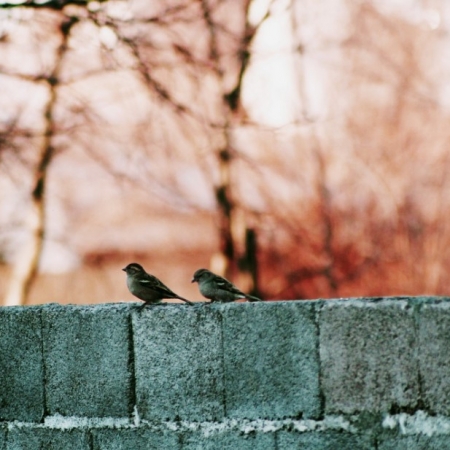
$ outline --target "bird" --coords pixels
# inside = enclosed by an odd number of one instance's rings
[[[246,294],[239,290],[236,286],[226,279],[206,269],[202,268],[197,270],[194,274],[191,282],[198,282],[200,293],[205,297],[211,300],[211,302],[232,302],[239,299],[246,299],[251,302],[262,301],[259,298]]]
[[[131,263],[121,270],[126,271],[127,277],[127,286],[131,294],[144,301],[144,303],[141,308],[147,305],[155,305],[160,303],[164,299],[178,299],[190,305],[194,304],[186,299],[176,294],[165,285],[156,277],[147,273],[141,265],[137,263]]]

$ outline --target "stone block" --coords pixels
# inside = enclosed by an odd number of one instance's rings
[[[1,331],[0,348],[0,420],[16,420],[32,422],[40,422],[44,414],[44,375],[42,349],[41,316],[41,309],[37,307],[8,307],[0,309],[0,327]]]
[[[5,450],[6,448],[6,435],[7,431],[6,426],[2,426],[1,428],[0,426],[0,448],[1,450]]]
[[[400,436],[380,442],[377,448],[379,450],[450,450],[450,435],[437,435],[433,436],[419,435],[413,435],[409,436]]]
[[[389,299],[380,301],[362,300],[326,301],[320,313],[320,347],[322,386],[325,399],[325,412],[329,413],[386,412],[415,408],[419,399],[418,366],[416,358],[416,335],[413,309],[411,304],[404,300]]]
[[[89,436],[87,430],[62,430],[38,427],[16,427],[8,432],[6,450],[90,450]]]
[[[426,409],[436,414],[450,415],[450,306],[450,302],[423,304],[419,315],[419,349],[418,354],[420,373],[422,399],[425,405]]]
[[[221,420],[224,415],[223,388],[223,367],[221,321],[220,313],[206,306],[169,305],[150,307],[133,313],[134,346],[136,379],[136,395],[139,414],[146,420],[185,420],[194,421]]]
[[[365,436],[357,435],[345,432],[333,431],[316,431],[300,433],[296,432],[279,431],[277,437],[277,448],[281,449],[298,450],[376,450],[376,447],[369,437]]]
[[[275,442],[275,433],[252,432],[247,434],[234,430],[227,430],[225,431],[219,431],[208,433],[199,432],[184,434],[183,439],[182,450],[233,450],[237,449],[242,450],[274,450],[277,448]]]
[[[226,409],[227,417],[255,419],[279,419],[288,417],[299,418],[318,418],[321,413],[321,399],[319,388],[318,328],[315,321],[317,302],[292,301],[288,302],[243,303],[220,305],[223,319],[224,358]]]
[[[94,306],[70,306],[48,305],[43,308],[43,315],[44,352],[46,364],[46,404],[49,415],[60,414],[66,416],[104,417],[126,417],[132,413],[134,404],[133,373],[133,363],[131,337],[130,305],[122,304],[107,304]]]
[[[143,427],[138,428],[124,429],[99,429],[93,430],[93,445],[92,450],[180,450],[179,437],[175,432],[169,431],[156,431]]]

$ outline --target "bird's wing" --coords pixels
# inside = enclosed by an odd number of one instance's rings
[[[240,295],[244,297],[245,297],[245,294],[239,290],[236,286],[229,281],[224,278],[217,276],[216,276],[215,280],[214,280],[218,288],[224,290],[228,292],[232,292],[233,294]]]
[[[157,278],[149,274],[144,275],[138,281],[140,285],[146,288],[157,292],[161,294],[161,298],[176,298],[180,297],[172,291]]]

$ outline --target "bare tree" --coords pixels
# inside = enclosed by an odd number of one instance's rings
[[[43,112],[45,122],[42,139],[38,151],[38,158],[34,173],[33,185],[31,195],[31,207],[28,220],[29,227],[27,240],[22,249],[13,270],[11,280],[5,301],[5,305],[11,305],[24,304],[28,293],[36,275],[45,234],[46,186],[47,173],[55,152],[53,140],[56,126],[54,116],[54,111],[58,101],[58,89],[60,73],[69,40],[71,28],[78,21],[76,17],[63,16],[59,26],[60,38],[60,43],[56,51],[54,67],[49,74],[37,77],[48,86],[48,99]]]
[[[257,242],[255,230],[246,228],[244,211],[233,194],[233,185],[238,182],[233,175],[234,161],[241,156],[234,143],[234,131],[245,123],[246,118],[241,99],[243,79],[250,60],[252,41],[260,25],[270,16],[268,12],[255,27],[249,23],[250,0],[238,5],[231,2],[219,3],[204,0],[189,4],[182,4],[175,8],[168,8],[139,21],[146,31],[152,30],[162,34],[171,42],[169,58],[177,58],[180,70],[186,71],[188,67],[196,80],[211,79],[213,86],[203,111],[195,104],[197,91],[202,89],[202,82],[193,88],[194,96],[188,102],[179,102],[174,87],[158,76],[154,60],[160,58],[158,48],[141,33],[131,33],[126,23],[108,20],[96,13],[90,16],[97,24],[106,23],[114,30],[120,40],[130,51],[136,62],[136,69],[144,84],[160,103],[171,111],[171,126],[183,129],[200,127],[202,133],[210,138],[212,148],[208,150],[213,157],[217,178],[211,180],[217,211],[217,224],[219,239],[219,249],[212,259],[213,270],[230,277],[236,272],[249,273],[248,288],[257,292],[257,267],[254,262]],[[206,36],[204,48],[189,47],[176,31],[180,21],[184,23],[191,21],[197,36]],[[230,28],[224,19],[233,17],[238,25]],[[195,142],[196,138],[192,133],[187,138]],[[198,14],[189,15],[189,7]],[[187,14],[181,21],[179,14],[183,12]],[[213,113],[205,112],[212,107]]]
[[[439,249],[447,248],[448,232],[443,225],[449,206],[447,199],[448,159],[443,151],[448,140],[447,113],[440,103],[435,59],[443,37],[398,15],[386,13],[371,2],[342,2],[348,22],[344,28],[306,33],[308,16],[299,9],[322,7],[293,1],[287,11],[281,2],[257,23],[250,22],[250,2],[197,0],[146,5],[104,2],[28,3],[23,8],[52,11],[59,18],[52,69],[31,75],[17,74],[32,83],[45,85],[49,94],[42,109],[44,131],[36,147],[36,133],[22,132],[14,120],[2,125],[3,137],[0,156],[18,154],[19,141],[32,143],[31,169],[29,243],[17,267],[8,299],[11,303],[23,300],[35,274],[46,229],[45,218],[46,193],[49,169],[61,149],[82,151],[122,186],[133,186],[149,204],[156,201],[165,208],[196,214],[203,210],[215,218],[215,237],[207,236],[217,247],[211,260],[213,270],[235,279],[245,289],[264,292],[264,296],[289,298],[406,292],[421,290],[447,291],[443,268],[449,256]],[[298,86],[291,86],[291,96],[301,96],[295,121],[277,129],[254,122],[244,99],[245,83],[258,56],[253,48],[263,26],[279,11],[292,14],[292,46],[283,50],[296,60]],[[317,117],[310,106],[313,93],[323,87],[327,113]],[[327,90],[307,72],[311,61],[327,75],[322,78],[333,88]],[[196,199],[195,183],[201,185],[202,201]],[[9,45],[5,37],[0,45]]]
[[[239,17],[239,26],[229,29],[222,17],[224,12],[223,6],[212,2],[200,1],[193,5],[200,14],[196,16],[189,16],[192,7],[190,3],[167,7],[155,12],[152,16],[132,19],[112,17],[105,12],[107,7],[94,10],[90,8],[72,9],[73,2],[36,4],[27,4],[28,8],[45,8],[51,10],[61,10],[60,43],[56,50],[55,63],[49,74],[27,77],[37,83],[45,83],[48,87],[49,97],[43,111],[45,127],[39,149],[33,183],[29,224],[29,238],[17,260],[7,298],[7,304],[23,303],[35,276],[45,234],[45,188],[48,169],[55,154],[55,130],[63,124],[56,124],[54,111],[58,104],[61,81],[61,71],[73,25],[90,22],[100,29],[109,28],[118,39],[120,45],[111,49],[100,71],[87,72],[82,76],[88,76],[111,70],[131,70],[138,74],[144,86],[165,111],[168,123],[191,142],[192,147],[196,146],[196,130],[201,130],[211,141],[216,177],[211,178],[212,188],[217,207],[219,250],[215,258],[215,270],[230,277],[235,270],[250,274],[249,289],[257,293],[256,234],[255,229],[246,229],[244,210],[233,197],[233,161],[240,155],[233,143],[233,132],[243,122],[244,114],[240,98],[244,74],[249,63],[252,39],[258,29],[248,22],[249,1],[240,6],[230,3],[225,6],[226,17]],[[188,101],[179,101],[175,87],[158,74],[167,72],[164,61],[158,59],[162,53],[150,38],[144,37],[149,28],[170,41],[166,58],[176,58],[190,69],[196,79],[207,78],[212,80],[214,97],[207,102],[214,113],[204,112],[193,103],[196,94]],[[105,125],[89,112],[89,105],[84,105],[81,110],[78,106],[74,112],[85,119],[84,127],[65,129],[77,140],[86,142],[92,156],[116,176],[122,176],[114,167],[114,161],[106,159],[92,144],[92,133],[97,135],[101,125]],[[187,21],[197,27],[195,33],[207,36],[204,54],[194,47],[186,47],[177,28]],[[124,63],[123,51],[133,58]],[[175,178],[171,187],[167,182],[166,187],[174,192]],[[71,80],[66,77],[64,86],[78,79]],[[153,183],[159,183],[158,178],[153,176]],[[167,142],[168,154],[172,152]],[[141,26],[145,33],[138,31]],[[136,181],[130,176],[130,181]]]

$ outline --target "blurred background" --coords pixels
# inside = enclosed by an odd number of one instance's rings
[[[203,266],[229,278],[243,290],[271,300],[412,294],[450,295],[450,282],[446,272],[450,257],[450,230],[447,221],[450,211],[450,4],[449,0],[134,0],[130,1],[0,0],[0,297],[5,305],[46,303],[94,303],[131,300],[121,267],[137,261],[181,296],[200,301],[197,285],[189,283],[194,271]]]

